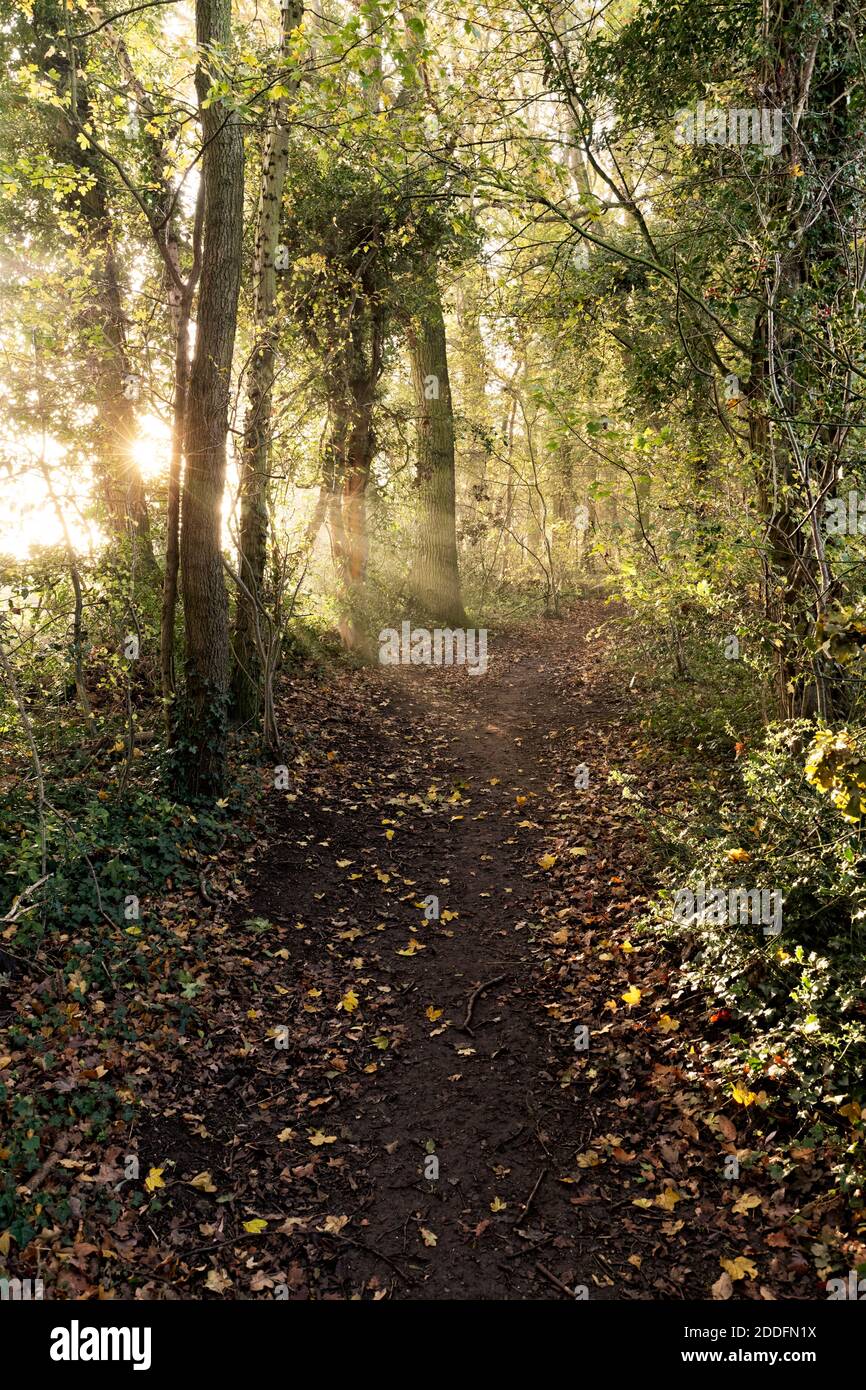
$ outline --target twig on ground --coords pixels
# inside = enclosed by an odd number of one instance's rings
[[[575,1299],[574,1291],[562,1282],[543,1265],[537,1262],[535,1265],[535,1269],[551,1282],[557,1288],[571,1299]]]
[[[514,1219],[514,1224],[524,1219],[529,1212],[537,1192],[544,1178],[549,1170],[546,1166],[540,1172],[530,1193],[528,1198],[517,1215]]]
[[[470,996],[468,1001],[466,1014],[460,1029],[474,1036],[469,1026],[477,999],[486,990],[508,978],[508,973],[503,973],[485,982],[480,983]]]

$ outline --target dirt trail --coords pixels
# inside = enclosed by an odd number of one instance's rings
[[[724,1029],[732,1013],[683,979],[679,964],[693,941],[636,932],[651,886],[648,848],[616,780],[631,777],[648,816],[687,797],[690,777],[640,734],[641,706],[588,633],[610,610],[584,603],[572,617],[490,638],[490,671],[473,677],[463,669],[333,669],[318,682],[307,668],[287,677],[281,712],[290,764],[261,768],[266,833],[228,856],[212,855],[201,894],[177,895],[178,915],[160,924],[185,970],[183,1028],[158,996],[148,1002],[149,1030],[120,1061],[140,1099],[130,1129],[94,1158],[68,1208],[83,1223],[72,1261],[61,1251],[66,1296],[89,1296],[102,1278],[122,1297],[325,1300],[572,1299],[821,1298],[813,1261],[815,1231],[800,1214],[810,1177],[796,1167],[780,1177],[773,1133],[757,1106],[737,1105],[728,1074],[714,1070],[713,1028]],[[122,1211],[92,1205],[92,1187],[123,1192],[128,1153],[147,1175]],[[438,898],[439,920],[425,920],[424,899]],[[583,763],[589,785],[575,787],[575,768]],[[177,992],[166,965],[167,996]]]
[[[165,1171],[171,1186],[111,1236],[140,1296],[320,1299],[646,1299],[815,1297],[807,1228],[792,1224],[798,1175],[781,1184],[761,1117],[737,1111],[729,1085],[706,1064],[712,1031],[724,1014],[678,973],[683,944],[635,932],[652,886],[647,845],[617,786],[617,775],[633,778],[648,812],[682,795],[676,767],[639,733],[640,706],[588,633],[608,611],[585,603],[571,618],[492,637],[488,673],[430,669],[337,670],[317,685],[305,671],[288,680],[282,714],[292,761],[274,787],[274,769],[263,767],[268,834],[216,881],[199,927],[207,973],[193,1028],[155,1074],[134,1140],[144,1168]],[[439,920],[426,920],[423,901],[438,898]],[[575,767],[588,768],[588,786],[575,787]],[[729,1160],[739,1154],[743,1173],[732,1181]]]
[[[598,701],[566,709],[562,672],[579,691],[585,658],[584,623],[545,625],[541,638],[558,643],[558,662],[539,663],[539,646],[522,639],[493,644],[490,670],[483,675],[431,670],[375,673],[369,723],[336,711],[331,715],[342,796],[361,786],[360,801],[326,811],[298,848],[294,806],[259,872],[254,911],[266,918],[290,911],[304,922],[330,920],[354,933],[349,950],[357,951],[360,1006],[351,1019],[364,1028],[371,999],[386,1000],[380,1034],[389,1039],[376,1071],[349,1086],[337,1075],[324,1129],[353,1154],[316,1176],[326,1211],[352,1214],[344,1236],[360,1243],[345,1248],[334,1274],[348,1295],[390,1288],[397,1298],[550,1298],[579,1283],[612,1297],[616,1280],[573,1186],[561,1182],[593,1126],[580,1086],[559,1084],[571,1034],[559,1025],[555,1045],[538,980],[538,948],[531,945],[532,901],[543,885],[544,826],[550,803],[574,795],[574,817],[586,815],[572,787],[576,722],[596,733],[610,716]],[[430,893],[453,918],[427,923],[415,904]],[[371,891],[365,856],[390,881]],[[298,966],[304,979],[317,974],[308,949]],[[438,1159],[438,1180],[425,1180],[425,1159]],[[420,804],[392,803],[395,795],[420,794]],[[401,957],[414,936],[423,949]],[[330,956],[333,943],[318,938],[318,948]],[[348,750],[338,734],[352,732]],[[463,1026],[474,993],[470,1026]]]

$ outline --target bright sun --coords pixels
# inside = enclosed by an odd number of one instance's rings
[[[72,484],[72,477],[64,467],[67,450],[56,441],[33,434],[8,443],[6,452],[9,459],[6,473],[0,472],[0,554],[20,562],[42,547],[55,547],[64,543],[64,523],[76,554],[87,554],[100,546],[105,538],[103,531],[87,514],[92,501],[91,482]],[[138,434],[132,448],[132,460],[146,484],[164,476],[168,470],[171,442],[170,429],[156,415],[140,416]],[[42,458],[50,471],[51,491],[42,468]]]

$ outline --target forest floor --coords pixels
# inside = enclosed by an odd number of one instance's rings
[[[229,870],[215,860],[196,906],[196,938],[206,944],[193,1027],[171,1050],[163,1035],[140,1043],[138,1117],[125,1140],[72,1166],[124,1195],[124,1153],[139,1156],[139,1202],[101,1225],[86,1187],[70,1200],[79,1235],[59,1232],[51,1245],[65,1296],[398,1299],[814,1298],[823,1296],[808,1250],[815,1232],[790,1223],[797,1196],[771,1175],[766,1139],[714,1078],[696,1075],[693,1046],[713,1024],[713,1003],[679,991],[672,948],[633,930],[652,888],[651,853],[610,772],[635,772],[651,805],[677,794],[676,776],[640,738],[640,703],[586,633],[608,614],[589,602],[567,618],[491,635],[489,671],[387,668],[293,677],[282,701],[289,785],[263,793],[267,831]],[[745,1166],[741,1181],[725,1178],[725,1160],[736,1154]],[[422,901],[437,897],[440,919],[427,921]],[[580,763],[588,768],[588,788],[573,785]]]

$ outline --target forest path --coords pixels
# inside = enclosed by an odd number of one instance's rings
[[[179,1057],[163,1058],[136,1141],[143,1165],[172,1175],[165,1202],[149,1205],[137,1239],[157,1244],[128,1254],[144,1297],[159,1297],[166,1284],[197,1297],[320,1299],[676,1299],[732,1296],[732,1281],[755,1269],[746,1297],[810,1296],[809,1267],[776,1177],[755,1115],[741,1114],[703,1060],[706,1038],[722,1015],[676,973],[680,947],[635,932],[651,887],[648,847],[616,779],[631,776],[647,810],[688,798],[690,773],[641,737],[641,704],[591,631],[611,615],[601,604],[581,603],[569,617],[490,635],[488,672],[432,668],[334,669],[317,682],[306,668],[287,677],[281,699],[289,767],[264,769],[266,832],[228,873],[216,868],[202,922],[207,958],[206,989]],[[742,1182],[726,1178],[725,1165],[735,1153],[744,1157]],[[438,897],[440,919],[426,921],[422,902]],[[583,763],[589,785],[575,787],[575,768]]]
[[[555,1298],[582,1284],[596,1297],[615,1296],[636,1268],[607,1248],[612,1222],[603,1194],[584,1194],[576,1159],[598,1126],[575,1068],[574,1023],[593,1024],[593,1003],[581,997],[580,971],[559,950],[584,912],[607,928],[629,908],[630,830],[610,810],[603,751],[620,705],[585,631],[604,611],[584,604],[580,616],[491,639],[489,671],[387,668],[364,677],[366,698],[347,708],[332,691],[325,720],[326,761],[316,814],[299,840],[295,794],[256,876],[255,914],[321,924],[296,962],[297,980],[316,988],[337,963],[341,989],[354,988],[359,1007],[338,1013],[342,1042],[352,1046],[351,1061],[327,1068],[314,1097],[304,1071],[294,1142],[320,1129],[328,1141],[305,1150],[315,1164],[316,1205],[341,1227],[331,1273],[345,1296],[416,1298]],[[552,834],[579,880],[573,894],[555,891],[540,860],[550,849]],[[547,948],[536,908],[546,899],[559,948]],[[417,904],[433,893],[443,916],[428,923]],[[574,767],[583,760],[591,770],[588,790],[574,789]],[[313,1172],[288,1163],[282,1173],[295,1187]],[[438,1159],[438,1180],[425,1180],[425,1159]],[[301,1202],[297,1233],[311,1228]]]

